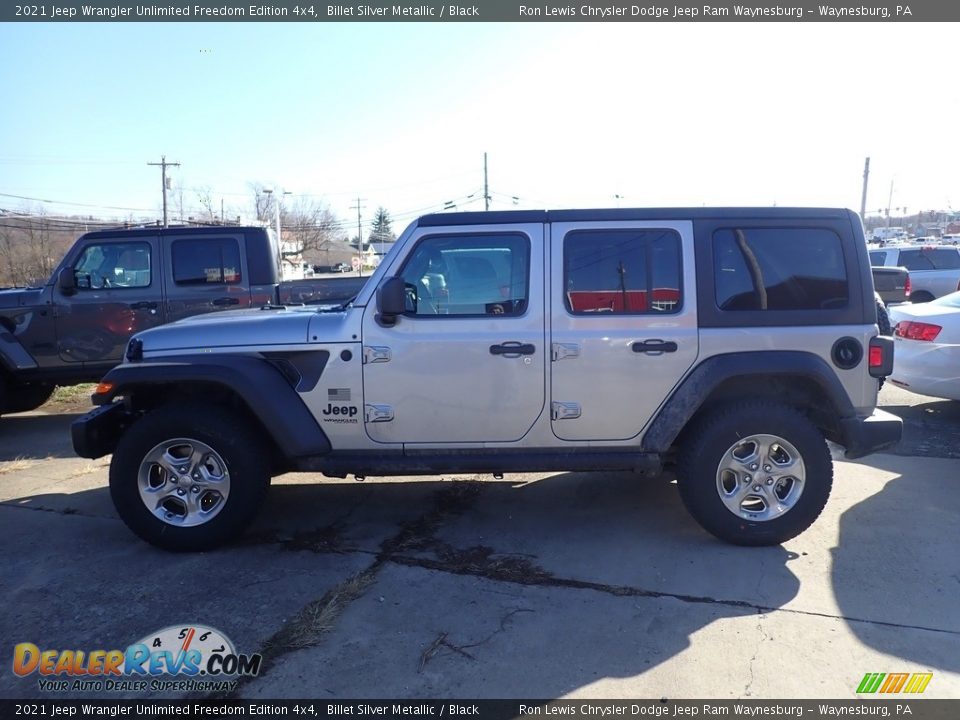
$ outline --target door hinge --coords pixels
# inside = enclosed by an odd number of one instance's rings
[[[387,405],[365,404],[365,422],[369,423],[384,422],[388,422],[394,420],[394,414],[392,406]]]
[[[555,402],[552,402],[552,420],[575,419],[581,417],[581,407],[579,403],[571,402]]]
[[[579,357],[580,351],[580,345],[576,343],[553,343],[551,346],[552,361],[556,361],[564,359]]]
[[[385,346],[364,346],[363,351],[363,364],[389,362],[392,357],[390,348]]]

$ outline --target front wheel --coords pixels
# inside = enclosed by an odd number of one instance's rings
[[[194,551],[211,549],[238,536],[254,517],[262,502],[270,480],[269,459],[263,442],[248,424],[222,408],[188,403],[167,405],[149,412],[126,432],[113,455],[109,480],[111,496],[121,519],[140,538],[163,549],[175,551]]]
[[[7,413],[17,413],[31,411],[45,404],[55,391],[55,386],[51,384],[38,383],[36,384],[14,384],[6,386],[6,395],[0,407],[0,412]]]
[[[703,527],[718,538],[737,545],[760,546],[780,544],[797,536],[809,527],[823,511],[831,490],[833,470],[831,458],[823,436],[808,418],[794,408],[772,401],[755,400],[729,403],[708,413],[690,428],[680,449],[678,483],[681,498],[691,514]]]

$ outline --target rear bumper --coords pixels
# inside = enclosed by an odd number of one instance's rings
[[[74,450],[77,456],[94,459],[102,457],[113,452],[125,428],[129,425],[131,418],[122,402],[116,402],[95,409],[74,421],[71,426],[71,433]]]
[[[841,426],[846,448],[845,456],[850,459],[858,458],[894,446],[901,440],[903,423],[899,417],[880,409],[875,409],[871,416],[848,418],[841,421]]]

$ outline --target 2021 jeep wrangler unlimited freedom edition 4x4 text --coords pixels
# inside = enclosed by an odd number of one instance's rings
[[[848,457],[859,457],[898,442],[902,421],[875,408],[879,379],[892,369],[892,342],[878,335],[873,283],[860,219],[851,211],[834,209],[695,209],[490,212],[429,215],[412,223],[355,299],[336,308],[272,307],[193,318],[137,334],[129,343],[123,363],[106,374],[93,399],[98,407],[72,425],[76,453],[93,459],[113,452],[109,489],[122,519],[140,537],[163,548],[194,551],[215,546],[241,533],[259,508],[272,476],[289,470],[318,471],[330,476],[581,470],[628,470],[655,475],[666,463],[675,464],[681,498],[701,526],[723,540],[744,545],[778,544],[804,531],[822,511],[832,486],[832,460],[825,438],[844,446]]]

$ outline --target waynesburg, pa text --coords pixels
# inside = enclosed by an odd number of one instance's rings
[[[611,20],[646,19],[740,18],[745,19],[776,18],[790,18],[801,19],[806,15],[813,15],[821,18],[834,19],[889,19],[894,17],[907,18],[913,16],[909,5],[885,6],[845,6],[819,5],[807,7],[799,6],[753,6],[741,5],[723,6],[633,5],[629,6],[609,5],[598,6],[588,5],[575,6],[571,5],[561,6],[542,5],[537,6],[519,5],[520,17],[553,18],[582,18]]]

